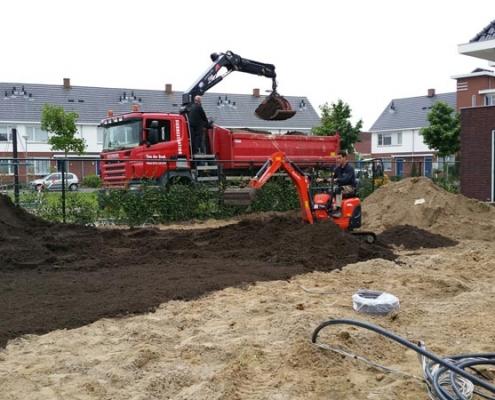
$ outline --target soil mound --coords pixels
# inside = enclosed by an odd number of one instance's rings
[[[382,244],[402,247],[409,250],[414,250],[422,248],[436,248],[454,246],[459,243],[458,242],[440,235],[426,231],[422,229],[409,225],[400,225],[388,229],[378,235],[378,239]]]
[[[283,214],[273,213],[250,216],[238,223],[214,229],[187,231],[141,229],[125,230],[100,230],[89,227],[48,223],[15,208],[9,199],[0,195],[0,303],[9,307],[0,307],[0,346],[4,346],[7,340],[28,333],[43,333],[56,329],[78,327],[102,318],[151,311],[162,303],[175,299],[194,299],[214,290],[268,280],[286,280],[295,275],[311,271],[329,271],[354,262],[375,258],[394,260],[395,256],[390,248],[381,244],[370,245],[343,231],[331,222],[312,225],[302,223],[299,213]],[[411,239],[412,229],[406,229],[398,235],[404,243],[422,243],[422,247],[432,238],[417,234]],[[385,234],[385,243],[394,242]]]
[[[287,215],[261,215],[242,220],[237,224],[199,233],[192,239],[209,247],[210,251],[221,254],[227,258],[237,257],[248,258],[279,264],[296,265],[300,264],[311,270],[323,268],[328,269],[335,269],[347,264],[374,258],[394,259],[395,255],[391,252],[389,248],[376,245],[371,246],[351,234],[341,231],[332,221],[309,225],[303,222],[299,214]]]
[[[43,333],[56,329],[78,327],[102,318],[151,311],[162,303],[175,299],[195,299],[211,291],[268,280],[286,280],[295,275],[315,270],[329,271],[353,262],[376,258],[395,259],[392,249],[378,245],[369,245],[346,233],[341,232],[333,223],[311,225],[303,224],[299,215],[279,216],[272,214],[251,217],[235,225],[196,231],[164,231],[144,229],[124,230],[100,230],[90,227],[46,223],[14,207],[8,199],[0,196],[0,304],[9,305],[0,309],[0,347],[9,339],[28,333]]]
[[[452,194],[435,185],[430,179],[423,177],[405,179],[399,182],[391,183],[381,187],[363,201],[363,219],[367,229],[378,231],[400,225],[410,225],[443,235],[455,239],[495,240],[495,208],[484,203],[471,199],[459,194]]]

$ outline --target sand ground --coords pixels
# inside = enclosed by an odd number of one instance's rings
[[[311,333],[319,323],[329,318],[351,318],[369,321],[387,328],[411,340],[424,340],[429,349],[441,355],[470,352],[494,351],[495,310],[495,247],[487,241],[463,241],[454,247],[400,252],[399,262],[376,259],[345,266],[342,271],[307,273],[285,281],[264,282],[240,288],[228,288],[192,301],[173,301],[163,304],[153,313],[121,319],[104,319],[77,329],[56,331],[40,336],[27,336],[11,341],[0,355],[0,385],[4,399],[332,399],[426,399],[425,386],[413,378],[384,373],[361,363],[315,347],[310,342]],[[339,345],[382,364],[416,375],[421,375],[416,354],[373,334],[352,328],[322,331],[321,342]],[[402,308],[394,318],[359,314],[352,309],[351,295],[360,287],[387,290],[400,298]]]

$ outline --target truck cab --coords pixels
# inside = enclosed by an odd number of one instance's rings
[[[115,117],[110,116],[101,121],[100,126],[104,128],[103,150],[101,156],[101,174],[105,187],[124,187],[136,182],[151,180],[159,182],[172,170],[179,175],[187,175],[191,151],[186,118],[182,115],[177,114],[132,112]]]

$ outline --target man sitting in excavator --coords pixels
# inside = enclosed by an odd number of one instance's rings
[[[346,151],[339,151],[336,160],[337,165],[333,173],[333,181],[335,185],[333,189],[335,198],[334,208],[331,212],[331,215],[335,217],[341,217],[342,196],[356,196],[356,180],[354,168],[348,161],[348,156]]]

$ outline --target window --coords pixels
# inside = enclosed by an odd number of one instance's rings
[[[391,171],[392,169],[392,164],[391,159],[383,159],[383,166],[385,171]]]
[[[104,128],[100,127],[97,127],[97,144],[103,144],[103,140]]]
[[[378,146],[386,146],[401,145],[402,143],[402,132],[393,132],[395,133],[378,134]]]
[[[0,142],[3,141],[12,141],[12,135],[11,130],[12,128],[8,126],[2,125],[0,125]]]
[[[151,122],[153,121],[157,121],[158,123],[158,142],[170,141],[170,121],[168,120],[154,120],[150,119],[146,121],[146,128],[150,128],[151,126]]]
[[[27,126],[26,129],[28,140],[30,142],[47,143],[48,141],[48,132],[43,130],[42,130],[40,126]]]
[[[495,94],[487,94],[489,95],[485,95],[485,106],[490,106],[495,105]]]
[[[392,136],[389,134],[378,134],[378,146],[388,146],[392,145]]]
[[[36,160],[30,160],[29,170],[29,174],[36,175],[46,175],[50,173],[50,160],[39,160],[34,159]]]
[[[112,151],[135,147],[140,143],[141,139],[142,125],[140,120],[125,120],[125,121],[110,125],[105,126],[103,149]]]
[[[12,160],[8,159],[0,159],[0,175],[13,175],[13,167]]]

